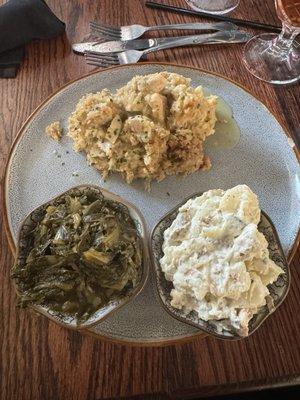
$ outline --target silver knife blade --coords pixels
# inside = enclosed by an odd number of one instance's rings
[[[142,50],[151,47],[155,45],[154,39],[136,39],[138,40],[122,41],[110,41],[102,43],[96,42],[90,42],[76,43],[71,46],[74,52],[83,54],[84,52],[89,51],[103,53],[108,53],[121,52],[127,50]]]
[[[73,51],[75,52],[84,54],[86,52],[111,53],[120,52],[127,50],[142,50],[157,46],[161,44],[166,43],[166,41],[173,41],[185,38],[189,38],[189,36],[182,36],[180,37],[169,37],[150,39],[141,39],[125,41],[111,41],[102,43],[96,42],[86,42],[73,44],[72,47]],[[247,32],[236,30],[234,31],[224,31],[224,41],[231,43],[239,43],[247,41],[253,36]],[[222,31],[219,31],[218,34],[222,36]],[[200,39],[202,35],[195,36]]]

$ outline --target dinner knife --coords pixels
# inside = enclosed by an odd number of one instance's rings
[[[74,52],[84,54],[85,52],[106,53],[111,53],[122,52],[126,50],[143,50],[152,48],[157,46],[170,44],[180,39],[185,40],[195,40],[194,43],[197,44],[197,38],[201,39],[203,37],[207,38],[211,35],[199,35],[161,38],[147,39],[141,39],[126,41],[112,41],[101,43],[96,41],[92,42],[86,42],[73,44],[72,48]],[[222,38],[222,32],[218,32],[218,41],[211,40],[207,41],[211,44],[214,43],[220,43],[221,38],[223,43],[239,43],[248,41],[253,36],[247,32],[235,30],[230,32],[230,36],[228,31],[224,32],[224,37]],[[216,34],[211,34],[212,39]],[[206,43],[204,41],[200,43]]]
[[[136,40],[122,41],[109,41],[101,43],[96,41],[88,42],[76,43],[71,46],[74,52],[83,54],[88,51],[103,53],[120,52],[127,50],[141,50],[153,47],[157,44],[157,39],[134,39]]]

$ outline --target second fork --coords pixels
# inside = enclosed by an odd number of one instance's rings
[[[196,23],[174,24],[169,25],[149,26],[138,25],[120,26],[121,27],[100,24],[96,22],[90,22],[90,27],[91,33],[104,38],[114,40],[123,40],[121,41],[137,39],[142,36],[145,32],[149,31],[158,30],[156,31],[165,30],[213,30],[217,31],[228,30],[233,30],[237,29],[237,26],[229,22],[205,23]]]
[[[253,35],[243,31],[223,31],[212,34],[206,34],[191,36],[164,38],[164,42],[156,46],[141,51],[137,50],[128,50],[117,53],[108,53],[86,52],[85,56],[88,64],[95,65],[102,67],[107,67],[113,65],[135,63],[139,61],[143,56],[156,51],[177,47],[189,45],[208,44],[218,44],[239,43],[248,41]]]

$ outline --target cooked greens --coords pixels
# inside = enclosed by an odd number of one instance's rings
[[[86,321],[93,313],[105,305],[111,300],[123,295],[137,284],[141,275],[141,242],[134,222],[125,206],[96,194],[91,193],[76,196],[66,195],[54,202],[46,208],[44,215],[32,233],[31,238],[30,250],[24,262],[16,261],[12,271],[12,276],[17,282],[19,297],[19,304],[23,307],[34,304],[46,306],[57,314],[73,316],[79,324]]]

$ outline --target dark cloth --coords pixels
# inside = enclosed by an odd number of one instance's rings
[[[51,39],[63,33],[65,29],[65,24],[55,16],[44,0],[10,0],[0,7],[0,77],[6,78],[15,76],[18,68],[22,61],[24,56],[24,45],[35,39]]]
[[[20,46],[20,47],[10,50],[8,50],[0,54],[0,78],[14,78],[16,75],[18,69],[24,57],[25,52],[25,48],[24,46]]]

